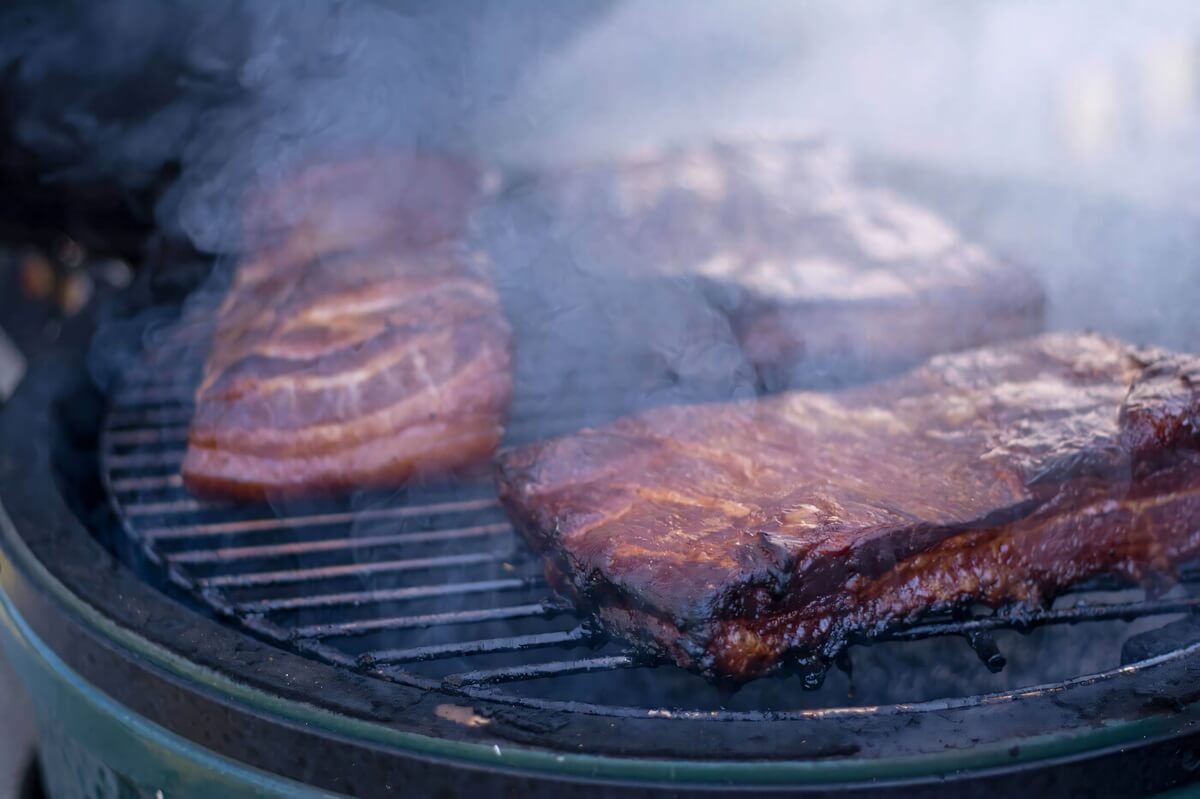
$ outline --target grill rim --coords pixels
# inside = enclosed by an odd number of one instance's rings
[[[1055,724],[1049,733],[1009,735],[959,751],[914,752],[891,756],[859,754],[823,759],[819,750],[795,751],[790,758],[748,759],[634,757],[601,751],[578,756],[565,752],[576,738],[559,732],[522,737],[519,729],[505,730],[505,704],[472,697],[471,706],[496,721],[481,732],[439,719],[431,712],[437,700],[462,701],[462,697],[387,683],[326,665],[263,643],[199,614],[144,582],[96,541],[61,494],[46,444],[63,425],[53,417],[60,399],[99,396],[78,357],[65,356],[37,363],[0,418],[0,533],[9,568],[0,569],[5,588],[20,609],[49,595],[73,613],[101,649],[113,650],[125,660],[147,660],[146,673],[169,672],[174,688],[259,722],[280,726],[301,725],[316,711],[324,722],[350,723],[355,745],[376,753],[386,746],[393,762],[431,757],[449,758],[457,767],[532,771],[544,775],[657,784],[683,780],[734,780],[748,784],[848,784],[869,779],[939,780],[953,772],[1024,768],[1099,754],[1104,748],[1137,742],[1164,742],[1182,735],[1200,737],[1196,723],[1200,707],[1187,687],[1200,669],[1200,657],[1174,657],[1152,669],[1120,675],[1101,687],[1126,687],[1125,695],[1163,697],[1161,704],[1124,707],[1130,718],[1097,728],[1082,713],[1096,711],[1085,685],[991,707],[1021,706],[1020,718],[1073,715],[1075,725]],[[916,735],[928,744],[937,742],[937,717],[985,710],[974,705],[934,714],[904,711],[886,716],[862,714],[877,727],[852,729],[844,717],[753,721],[755,732],[768,737],[786,730],[830,743],[858,736]],[[247,655],[268,656],[295,676],[292,691],[247,667]],[[352,711],[345,699],[355,696],[389,700],[399,714],[385,722]],[[670,718],[622,719],[617,736],[652,741]],[[213,696],[204,676],[220,678],[220,690],[262,694],[239,709]],[[190,724],[171,718],[160,702],[144,701],[152,720],[189,738]],[[311,731],[311,744],[326,749],[331,735],[346,735],[330,723]],[[158,624],[137,625],[137,618],[154,620],[156,612],[175,622],[176,636],[168,635]],[[140,710],[128,683],[102,686]],[[297,684],[309,680],[336,689],[337,702]],[[699,743],[697,721],[688,720],[682,734],[689,743]],[[571,721],[601,720],[606,727],[614,719],[578,714]],[[698,724],[736,726],[742,722],[700,720]],[[276,764],[250,763],[285,776]],[[34,630],[45,637],[50,625],[34,623]],[[397,736],[412,736],[408,746],[396,745]],[[178,632],[200,631],[190,643]],[[245,762],[245,751],[224,752]],[[576,737],[600,726],[586,723]],[[1077,702],[1077,711],[1067,715],[1063,708]],[[83,445],[95,456],[95,440]],[[84,661],[79,673],[92,680]],[[435,744],[432,754],[419,747]]]
[[[865,787],[867,779],[871,780],[871,788],[892,788],[905,786],[930,784],[932,780],[919,778],[925,774],[924,768],[916,772],[916,779],[903,779],[913,774],[897,774],[875,769],[875,764],[867,765],[873,775],[861,774],[859,780],[838,781],[835,775],[823,774],[818,771],[832,762],[824,760],[814,761],[795,761],[788,763],[753,761],[738,764],[745,767],[747,774],[769,778],[756,782],[747,782],[747,784],[766,788],[800,784],[807,787],[818,788],[835,785],[841,788]],[[1160,735],[1154,740],[1137,747],[1125,746],[1126,741],[1132,739],[1123,736],[1110,739],[1103,748],[1074,751],[1056,746],[1053,751],[1040,752],[1041,757],[1026,758],[1022,755],[1036,748],[1027,741],[1019,754],[1010,748],[1006,753],[1010,765],[1016,766],[1006,772],[1009,776],[1023,780],[1027,779],[1027,772],[1031,767],[1044,766],[1067,766],[1083,762],[1090,762],[1090,755],[1098,757],[1111,757],[1117,755],[1145,758],[1147,751],[1155,745],[1174,747],[1179,746],[1180,739],[1186,737],[1192,741],[1200,740],[1200,736],[1193,732],[1189,737],[1184,730],[1183,734]],[[20,562],[30,558],[35,562],[34,571],[44,571],[51,581],[57,582],[41,563],[36,563],[36,559],[32,552],[18,542],[14,546],[13,535],[15,527],[0,505],[0,551],[7,555],[4,564],[11,579],[14,566],[24,571],[32,564],[28,562]],[[970,760],[957,753],[953,753],[942,756],[929,756],[912,759],[932,761],[938,764],[947,764],[945,769],[932,772],[929,776],[934,776],[937,783],[942,785],[953,791],[958,788],[962,780],[973,776],[966,770],[975,765],[981,770],[995,768],[995,764],[986,761],[973,765]],[[604,784],[615,786],[638,786],[648,784],[639,780],[634,782],[630,777],[646,776],[645,772],[672,761],[630,760],[631,765],[643,767],[632,769],[643,774],[618,773],[610,775],[622,781],[606,780]],[[144,648],[140,648],[139,654],[153,659],[160,668],[166,665],[166,661],[171,659],[172,653],[162,651],[160,647],[128,630],[123,630],[120,638],[124,643],[134,639]],[[695,774],[691,776],[706,776],[715,777],[722,781],[728,780],[727,763],[690,763],[686,761],[673,761],[685,770],[696,765],[712,767],[703,770],[715,772],[708,774]],[[39,624],[41,614],[36,611],[27,618],[22,619],[33,631],[35,635],[42,633],[45,628],[43,624]],[[90,636],[102,631],[95,628],[87,629],[88,618],[77,618],[72,620],[79,630]],[[22,573],[22,578],[28,579],[32,578],[31,583],[37,581],[43,587],[53,590],[59,588],[70,593],[66,586],[41,583],[42,575],[33,575]],[[259,761],[247,761],[238,753],[220,752],[248,765],[258,768],[267,768],[269,764]],[[223,686],[234,687],[244,696],[257,690],[226,678]],[[763,774],[779,767],[781,765],[804,766],[804,770],[789,773]],[[703,788],[703,784],[694,783],[687,779],[687,773],[675,776],[678,781],[672,786],[664,786],[668,789],[677,788],[680,781],[690,787]],[[598,758],[594,756],[566,756],[570,759],[591,760],[606,760],[614,764],[622,762],[623,758]],[[96,609],[88,607],[76,596],[73,603],[84,606],[84,616],[103,616]],[[467,761],[454,761],[452,767],[469,769],[482,765],[477,762]],[[203,673],[198,669],[186,669],[176,672],[176,676],[193,676]],[[598,770],[592,770],[586,774],[577,774],[576,776],[602,777],[609,776]],[[334,782],[320,787],[336,790],[346,790],[348,786],[339,785]],[[326,711],[318,710],[314,713],[310,712],[308,719],[319,718],[323,715],[331,715]],[[66,659],[71,667],[78,664],[69,662],[78,659],[69,653]],[[4,585],[6,595],[11,592],[11,580]],[[802,775],[816,779],[800,781],[794,778]],[[110,697],[122,703],[126,697],[110,695]],[[185,731],[168,727],[169,731],[186,735]],[[792,778],[787,784],[776,778],[782,776]],[[149,720],[164,726],[163,720],[150,717]],[[551,777],[564,777],[562,770],[557,770]],[[111,624],[115,624],[109,619],[103,619],[100,625]],[[58,637],[74,634],[74,630],[60,634]],[[211,687],[221,687],[222,683],[214,681]],[[288,777],[292,775],[272,771],[280,776]],[[290,717],[292,721],[304,721],[299,717]],[[14,606],[19,602],[10,600],[10,604]],[[133,680],[126,680],[126,684],[134,684]],[[514,764],[508,763],[503,765],[511,768]],[[493,765],[485,761],[482,766]],[[330,772],[336,772],[336,769],[325,769]],[[485,750],[489,747],[483,746],[477,748]],[[951,774],[950,779],[944,779],[947,774]],[[50,650],[55,652],[55,647],[51,645]],[[806,770],[814,773],[805,774]],[[299,706],[302,703],[291,703]],[[145,683],[137,683],[143,687]],[[419,755],[426,753],[410,753]],[[651,787],[659,787],[651,783]],[[111,644],[113,640],[105,642]],[[279,700],[271,698],[273,702]],[[834,775],[834,779],[827,778]],[[880,780],[887,780],[881,784]]]

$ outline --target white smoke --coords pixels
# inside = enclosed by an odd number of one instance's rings
[[[690,6],[686,15],[671,0],[629,0],[525,80],[517,97],[495,118],[488,136],[511,160],[565,160],[714,135],[775,135],[820,129],[867,152],[943,168],[1068,183],[1176,207],[1181,200],[1195,207],[1200,164],[1200,5],[1188,0],[1152,0],[1134,5],[1116,0],[1006,0],[848,0],[815,2],[710,0]]]
[[[246,189],[259,181],[272,181],[315,155],[335,156],[375,149],[469,152],[481,119],[508,97],[520,73],[566,39],[578,24],[605,11],[609,3],[547,5],[526,0],[386,3],[316,0],[299,5],[283,0],[158,3],[151,0],[122,0],[101,4],[77,0],[50,4],[23,1],[0,10],[0,72],[19,140],[44,156],[57,177],[114,177],[133,187],[151,182],[164,168],[179,169],[179,177],[158,210],[159,222],[169,230],[184,231],[201,250],[220,252],[238,249],[239,204]]]

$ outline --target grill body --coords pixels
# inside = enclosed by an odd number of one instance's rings
[[[667,795],[752,790],[847,795],[1009,795],[1015,790],[1054,794],[1081,789],[1088,795],[1144,794],[1183,784],[1197,776],[1200,653],[1188,642],[1113,672],[1015,692],[887,707],[710,712],[539,701],[495,691],[496,684],[408,679],[400,672],[378,673],[368,661],[343,665],[286,643],[270,643],[249,624],[240,630],[208,612],[178,585],[152,586],[125,564],[152,571],[144,550],[132,545],[109,503],[98,460],[105,405],[78,360],[65,357],[40,363],[0,419],[0,485],[4,645],[38,698],[47,742],[77,762],[104,763],[120,776],[102,781],[106,789],[202,795],[298,790],[297,785],[348,795],[380,796],[403,790],[434,795],[447,791],[559,795],[565,786],[594,795]]]

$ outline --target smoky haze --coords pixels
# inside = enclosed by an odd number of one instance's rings
[[[104,174],[135,188],[174,175],[156,208],[158,223],[231,266],[243,248],[244,196],[258,185],[281,181],[315,159],[390,150],[442,151],[511,170],[620,157],[652,147],[724,139],[828,135],[865,153],[863,176],[909,190],[997,251],[1034,269],[1047,292],[1051,328],[1094,328],[1145,343],[1190,349],[1200,337],[1194,198],[1200,175],[1200,9],[1185,0],[1157,0],[1131,12],[1116,2],[792,2],[711,0],[688,9],[660,0],[603,3],[467,2],[218,2],[165,4],[126,0],[101,5],[81,2],[10,4],[0,15],[4,95],[19,139],[42,155],[51,181]],[[497,279],[518,335],[518,382],[548,402],[598,376],[609,394],[634,390],[656,401],[744,396],[754,383],[726,321],[686,277],[632,284],[613,277],[535,204],[507,202],[475,219],[476,232],[495,255]],[[640,364],[625,386],[604,378],[616,364]],[[585,405],[609,403],[589,387]]]
[[[818,129],[864,154],[870,177],[900,186],[931,205],[985,244],[1035,269],[1048,294],[1048,326],[1060,329],[1092,328],[1143,343],[1194,350],[1200,338],[1200,266],[1196,221],[1200,183],[1200,6],[1187,0],[1157,0],[1132,6],[1109,0],[962,2],[940,0],[794,3],[783,0],[742,4],[720,0],[693,5],[685,16],[668,0],[624,2],[524,80],[516,97],[490,119],[488,138],[508,161],[543,164],[609,157],[623,152],[705,137],[787,136]]]
[[[212,280],[189,303],[198,312],[185,317],[182,333],[197,336],[247,242],[245,198],[260,188],[287,180],[315,161],[379,152],[432,151],[487,163],[498,149],[488,136],[486,120],[511,103],[522,80],[609,11],[609,3],[567,4],[492,2],[340,3],[227,2],[168,5],[124,0],[103,8],[81,1],[51,8],[35,2],[5,11],[0,59],[8,68],[7,96],[19,139],[46,159],[52,180],[108,176],[135,188],[157,181],[165,169],[179,172],[156,207],[157,222],[168,232],[185,236],[199,250],[221,256]],[[565,391],[582,398],[570,418],[609,416],[640,403],[750,395],[754,383],[726,323],[685,279],[630,286],[605,275],[601,264],[584,263],[562,237],[535,242],[540,221],[515,207],[480,217],[479,232],[494,244],[496,278],[518,336],[518,399],[532,403],[529,410],[554,408]],[[102,331],[97,374],[117,374],[124,331]],[[279,215],[298,219],[311,212],[300,195]],[[629,378],[610,376],[619,363],[635,372]],[[156,338],[164,322],[156,320],[149,328]],[[618,388],[633,404],[617,402]],[[528,124],[514,136],[532,135]]]
[[[995,249],[1031,267],[1047,290],[1051,328],[1091,327],[1139,342],[1195,350],[1200,341],[1200,253],[1195,217],[1199,182],[1200,6],[1188,0],[1137,3],[1072,0],[1062,2],[152,2],[149,0],[10,4],[0,11],[0,67],[17,136],[45,160],[49,180],[105,175],[136,189],[175,175],[157,207],[157,222],[220,260],[209,291],[193,304],[200,310],[182,335],[200,343],[208,309],[243,246],[243,198],[248,189],[284,178],[313,159],[373,150],[435,150],[517,169],[619,156],[670,143],[823,133],[865,152],[863,178],[901,185]],[[682,277],[629,284],[573,244],[571,231],[557,226],[514,185],[474,223],[494,254],[496,279],[517,336],[517,419],[537,420],[518,434],[563,432],[641,404],[750,396],[756,381],[723,317],[701,287]],[[96,338],[97,373],[111,376],[140,356],[125,347],[130,335],[159,339],[171,317],[107,326]],[[967,676],[967,667],[942,669],[935,681],[888,691],[886,678],[860,701],[924,698],[948,691],[944,671]],[[1077,673],[1061,661],[982,680],[992,689]],[[355,507],[370,508],[378,497],[353,499]],[[181,392],[195,376],[189,370],[177,379]]]
[[[977,237],[1037,269],[1049,292],[1052,327],[1092,327],[1144,341],[1185,348],[1200,337],[1200,325],[1186,307],[1199,283],[1191,233],[1200,175],[1200,7],[1186,0],[1155,0],[1132,9],[1114,0],[1041,2],[813,2],[711,0],[688,9],[660,0],[603,3],[455,2],[204,2],[163,4],[134,0],[98,3],[9,3],[0,14],[0,56],[5,94],[19,139],[44,156],[49,180],[105,174],[134,187],[151,183],[166,168],[180,173],[157,208],[158,222],[208,252],[236,253],[241,245],[240,200],[249,184],[278,179],[318,155],[415,148],[454,152],[491,162],[522,166],[610,157],[671,142],[825,132],[884,164],[875,176],[905,185]]]
[[[481,118],[509,98],[519,76],[584,22],[605,12],[608,3],[558,4],[472,0],[450,4],[427,1],[393,3],[320,1],[311,3],[222,1],[164,4],[135,0],[111,2],[19,3],[0,11],[0,61],[17,137],[45,157],[52,179],[104,175],[136,186],[150,181],[167,164],[177,164],[181,175],[157,214],[162,225],[186,233],[202,251],[227,252],[239,249],[239,203],[244,191],[260,181],[274,181],[313,157],[383,149],[469,152]]]

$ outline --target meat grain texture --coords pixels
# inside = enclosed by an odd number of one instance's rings
[[[927,613],[973,603],[1042,603],[1072,583],[1099,573],[1117,573],[1140,581],[1169,577],[1175,565],[1200,553],[1200,357],[1135,348],[1099,335],[1050,334],[1015,343],[936,357],[910,373],[871,385],[830,394],[796,391],[750,402],[656,409],[595,429],[501,453],[497,474],[500,497],[524,538],[545,557],[551,582],[594,609],[613,631],[713,677],[742,680],[772,671],[789,657],[829,658],[854,635],[869,635]]]
[[[251,499],[398,485],[416,476],[454,473],[485,465],[499,443],[512,388],[510,330],[502,315],[486,256],[464,244],[460,235],[477,192],[472,172],[449,162],[393,157],[320,165],[253,201],[247,216],[255,251],[240,265],[219,311],[190,430],[182,475],[189,490],[199,495]]]

